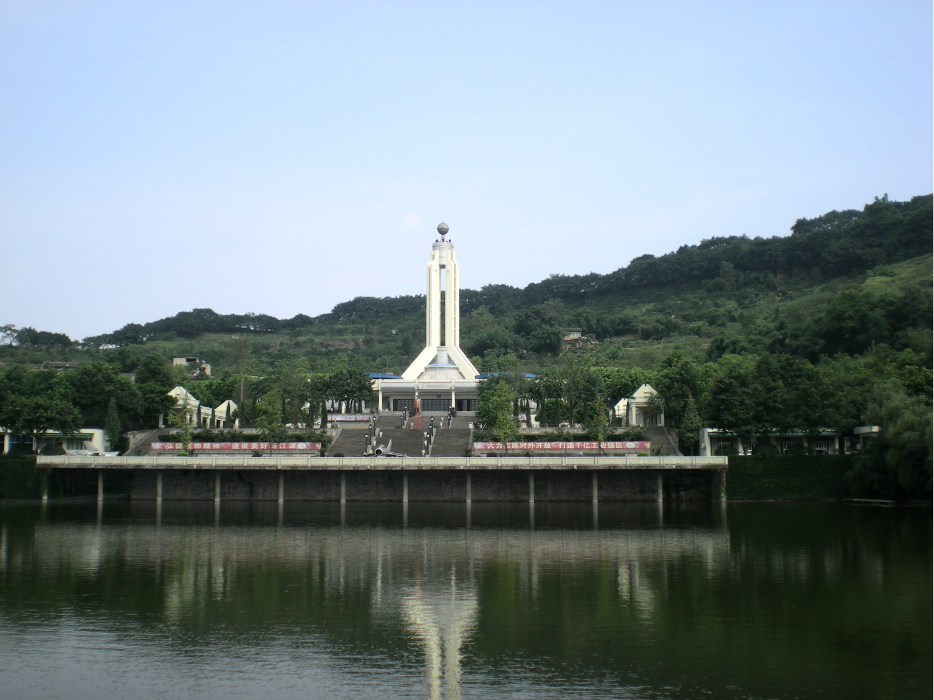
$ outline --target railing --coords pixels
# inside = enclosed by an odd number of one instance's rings
[[[728,459],[724,457],[657,456],[646,457],[632,456],[550,456],[542,457],[506,456],[484,457],[340,457],[284,456],[252,457],[240,455],[232,456],[132,456],[110,457],[82,456],[40,456],[37,465],[46,468],[137,469],[278,470],[407,470],[510,469],[519,470],[542,469],[572,470],[577,469],[601,470],[624,469],[721,469],[727,467]]]

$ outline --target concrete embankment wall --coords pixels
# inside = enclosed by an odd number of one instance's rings
[[[279,496],[279,478],[281,474],[284,500],[339,501],[341,496],[341,478],[343,474],[345,501],[401,502],[406,491],[409,502],[466,502],[469,476],[471,500],[475,502],[528,502],[531,474],[535,502],[591,502],[593,497],[593,471],[564,471],[493,470],[485,471],[332,471],[328,470],[278,472],[241,470],[237,471],[169,470],[163,471],[162,496],[164,500],[215,500],[215,473],[220,474],[220,500],[277,500]],[[618,471],[602,470],[597,473],[597,497],[599,501],[656,501],[658,494],[658,475],[662,474],[664,499],[708,500],[712,497],[715,476],[709,471]],[[106,482],[125,485],[130,499],[156,499],[157,479],[156,471],[141,472],[109,472],[105,477],[105,493],[112,498],[121,495],[107,488]]]

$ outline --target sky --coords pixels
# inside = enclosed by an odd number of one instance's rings
[[[933,6],[925,2],[605,2],[591,1],[399,2],[19,1],[0,1],[0,323],[67,333],[76,340],[206,306],[220,313],[320,314],[353,297],[424,294],[425,270],[438,222],[449,224],[464,288],[503,283],[521,287],[554,274],[608,273],[647,253],[659,255],[713,236],[785,236],[796,219],[864,205],[878,195],[900,200],[932,192]]]

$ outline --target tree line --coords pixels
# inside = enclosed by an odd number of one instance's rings
[[[514,365],[482,382],[477,418],[504,440],[515,434],[518,415],[535,403],[539,423],[554,426],[565,422],[584,425],[592,438],[601,440],[612,429],[608,420],[613,407],[645,383],[658,391],[653,400],[658,411],[664,411],[666,425],[676,430],[682,452],[697,455],[700,428],[716,428],[742,438],[745,445],[756,443],[756,453],[776,453],[769,436],[794,433],[804,435],[808,446],[826,430],[850,436],[855,426],[880,425],[881,432],[866,454],[861,456],[851,477],[856,491],[888,497],[902,496],[931,497],[932,463],[931,356],[908,348],[899,352],[884,345],[857,357],[841,354],[813,363],[804,358],[785,354],[724,354],[715,361],[700,362],[677,351],[668,354],[658,369],[599,367],[582,364],[570,353],[555,367],[532,378]]]
[[[240,339],[231,343],[227,366],[216,376],[211,377],[185,366],[174,366],[159,353],[153,352],[138,358],[130,377],[115,362],[95,361],[67,370],[28,370],[21,365],[11,366],[0,374],[0,425],[19,433],[39,437],[50,432],[73,434],[84,428],[105,429],[112,444],[118,445],[121,434],[130,430],[156,427],[159,415],[168,415],[176,402],[167,393],[176,386],[182,386],[201,404],[214,408],[230,398],[239,406],[231,418],[239,419],[242,426],[259,428],[269,437],[283,437],[288,426],[311,428],[316,423],[326,423],[327,402],[339,402],[358,410],[373,397],[369,375],[353,364],[339,358],[326,373],[311,373],[307,358],[298,358],[264,366],[255,358],[249,339]]]

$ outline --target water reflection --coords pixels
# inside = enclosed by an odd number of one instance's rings
[[[58,619],[93,620],[134,648],[178,649],[186,665],[194,648],[206,675],[232,645],[248,655],[268,644],[309,644],[360,674],[376,673],[372,691],[391,683],[394,695],[452,698],[506,694],[662,697],[784,697],[805,696],[894,697],[910,694],[930,680],[931,534],[929,514],[902,511],[882,513],[823,506],[710,506],[503,504],[425,504],[140,503],[68,504],[51,502],[45,507],[0,505],[0,627],[24,630]],[[0,660],[19,653],[0,640]],[[894,634],[907,641],[896,648],[884,642]],[[855,643],[840,645],[841,634]]]

